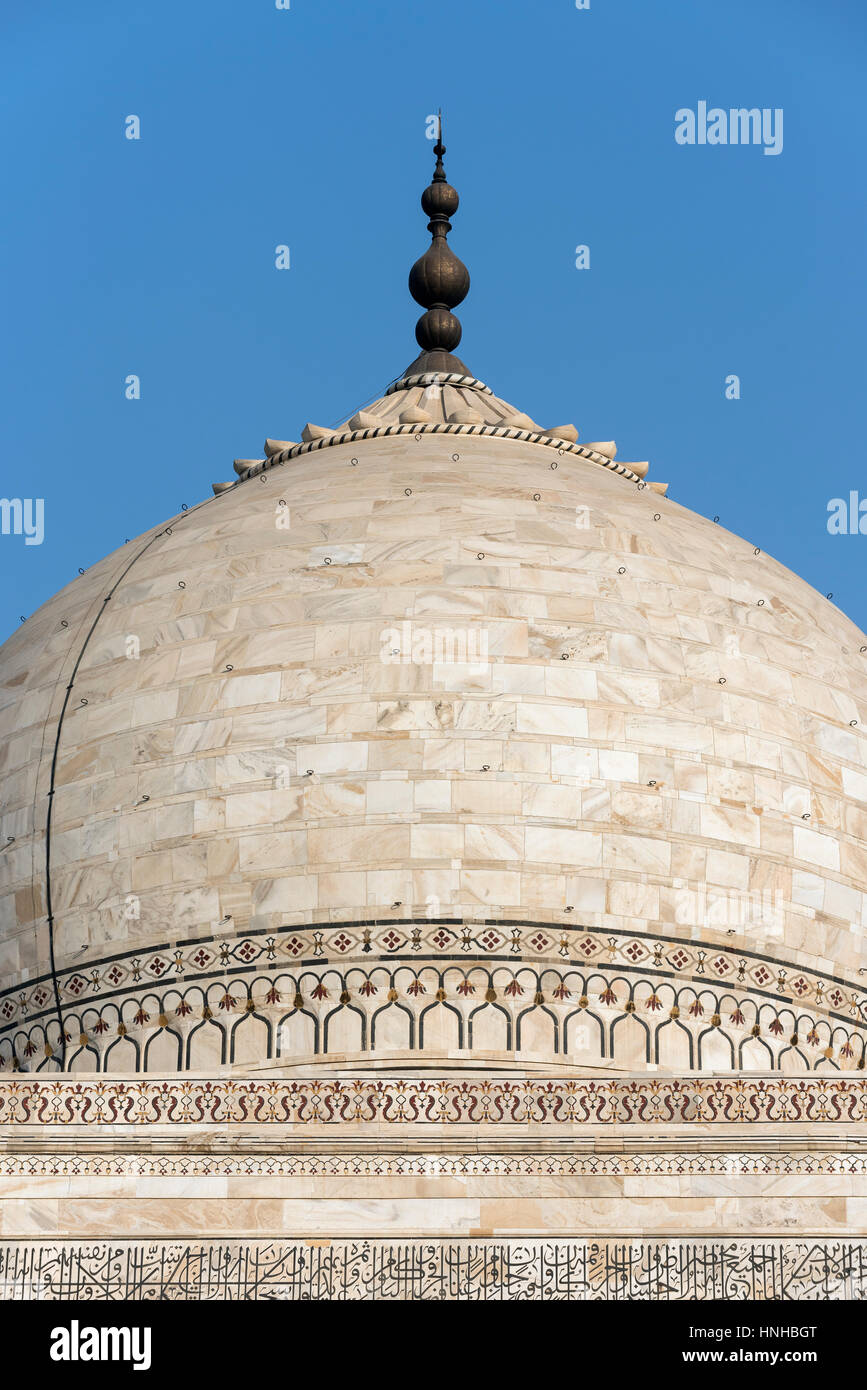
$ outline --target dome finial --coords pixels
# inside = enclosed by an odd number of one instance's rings
[[[442,112],[438,113],[438,136],[434,151],[436,162],[433,180],[421,197],[422,210],[429,216],[428,228],[432,237],[431,245],[411,269],[408,286],[414,299],[427,310],[416,324],[416,338],[423,351],[407,370],[406,375],[427,372],[471,374],[461,360],[452,355],[462,336],[461,324],[451,310],[465,298],[470,286],[469,272],[448,245],[447,236],[451,228],[450,218],[458,208],[459,198],[455,189],[447,182],[443,162],[446,150],[443,143]]]
[[[442,141],[443,130],[442,119],[442,111],[440,107],[437,114],[438,124],[438,136],[436,145],[434,147],[434,153],[437,157],[437,161],[433,178],[433,182],[446,182],[446,177],[442,160],[442,157],[446,151]]]

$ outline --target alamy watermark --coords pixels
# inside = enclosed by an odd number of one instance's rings
[[[706,101],[700,100],[695,111],[690,108],[679,108],[675,114],[675,141],[681,145],[762,145],[764,155],[779,155],[783,149],[783,108],[709,108]]]
[[[383,664],[404,664],[427,665],[458,664],[480,671],[488,668],[488,633],[486,628],[434,628],[415,626],[406,619],[400,626],[383,629],[380,635],[380,659]]]
[[[5,1301],[11,1300],[20,1301],[39,1301],[47,1298],[50,1293],[50,1282],[44,1275],[31,1278],[21,1275],[17,1275],[10,1278],[0,1279],[0,1300]]]
[[[120,1361],[131,1362],[135,1371],[150,1369],[151,1363],[151,1328],[144,1327],[81,1326],[77,1319],[73,1319],[68,1327],[59,1325],[51,1330],[50,1358],[54,1361]]]
[[[733,933],[755,929],[760,930],[764,939],[782,939],[784,918],[784,898],[781,890],[741,890],[711,887],[702,883],[697,889],[681,888],[676,895],[675,919],[678,924],[695,928],[721,928]]]
[[[0,535],[23,535],[25,545],[41,545],[44,538],[44,499],[0,498]]]
[[[847,499],[841,498],[833,498],[828,501],[827,508],[829,515],[827,521],[827,532],[832,535],[867,535],[867,498],[861,500],[857,491],[851,490]]]

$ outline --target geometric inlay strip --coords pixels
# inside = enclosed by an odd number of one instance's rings
[[[831,1151],[738,1151],[621,1153],[469,1152],[384,1152],[378,1148],[371,1151],[338,1153],[136,1153],[0,1153],[0,1178],[19,1177],[277,1177],[437,1178],[446,1177],[661,1177],[716,1176],[739,1177],[772,1176],[867,1176],[867,1152]]]

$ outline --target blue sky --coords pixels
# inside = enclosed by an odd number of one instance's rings
[[[331,425],[380,392],[416,355],[407,270],[429,241],[417,200],[433,169],[425,118],[441,104],[446,117],[447,173],[462,195],[451,242],[472,273],[460,355],[495,391],[544,424],[574,420],[584,440],[616,438],[621,459],[647,459],[678,501],[720,521],[796,570],[867,628],[867,536],[827,534],[828,499],[867,489],[862,451],[865,350],[865,187],[867,6],[860,0],[592,0],[588,11],[567,0],[292,0],[288,12],[268,0],[150,0],[142,5],[9,1],[1,18],[6,216],[2,428],[3,495],[45,498],[44,544],[0,535],[0,637],[101,555],[232,477],[232,457],[261,455],[264,436],[294,439],[307,419]],[[768,157],[760,147],[677,145],[674,112],[704,100],[711,106],[784,109],[783,153]],[[276,245],[291,246],[291,270],[275,270]],[[127,374],[141,377],[141,400],[124,399]],[[590,246],[590,270],[575,270],[575,245]],[[141,118],[141,140],[124,138],[127,115]],[[725,378],[738,374],[742,398],[726,400]]]

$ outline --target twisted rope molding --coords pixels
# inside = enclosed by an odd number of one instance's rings
[[[610,1125],[645,1126],[762,1123],[857,1124],[867,1120],[867,1082],[855,1079],[705,1078],[698,1076],[673,1079],[647,1078],[500,1081],[443,1079],[403,1081],[386,1079],[321,1080],[165,1079],[0,1081],[0,1126],[41,1128],[114,1125],[327,1125],[499,1125],[505,1127]]]
[[[459,387],[463,389],[475,390],[483,394],[494,395],[492,389],[479,379],[457,373],[445,373],[427,372],[404,377],[392,383],[385,391],[386,396],[418,386],[437,385]]]
[[[459,436],[484,435],[522,442],[527,442],[557,449],[560,456],[571,454],[607,468],[639,485],[642,480],[635,473],[606,456],[579,445],[543,433],[487,424],[458,424],[433,422],[418,424],[398,424],[353,431],[339,431],[327,437],[297,444],[255,464],[244,472],[232,487],[271,468],[320,449],[382,437],[410,435],[420,438],[422,434],[441,433]]]

